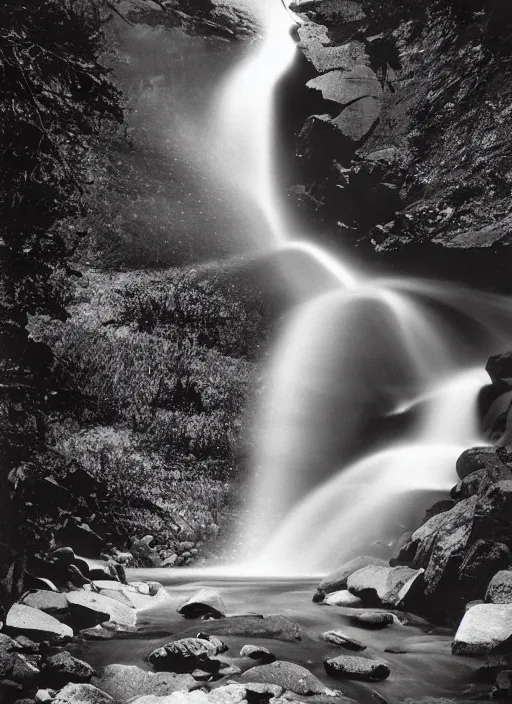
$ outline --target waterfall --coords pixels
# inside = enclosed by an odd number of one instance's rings
[[[255,454],[240,555],[240,572],[268,574],[308,574],[332,569],[342,561],[359,553],[389,554],[401,533],[413,526],[435,495],[448,490],[455,482],[455,459],[465,447],[484,443],[479,430],[476,403],[479,391],[487,381],[483,368],[488,355],[512,345],[512,310],[508,298],[473,292],[447,284],[406,279],[380,279],[308,241],[294,239],[276,185],[273,158],[273,95],[277,82],[291,64],[296,50],[290,31],[294,20],[278,0],[268,0],[257,6],[265,34],[226,82],[217,105],[215,131],[224,178],[254,200],[266,217],[270,236],[260,246],[282,251],[297,250],[312,258],[323,269],[327,291],[294,307],[285,320],[265,376],[265,386],[254,434]],[[290,287],[300,285],[291,276]]]

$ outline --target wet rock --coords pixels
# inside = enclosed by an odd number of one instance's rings
[[[373,565],[388,566],[384,560],[370,556],[359,556],[345,563],[337,569],[323,578],[317,587],[317,594],[323,595],[342,590],[346,590],[348,577],[353,573],[369,565]]]
[[[512,571],[506,570],[501,570],[496,573],[489,582],[485,597],[485,601],[496,604],[512,604]]]
[[[20,603],[33,608],[38,609],[46,613],[57,616],[65,616],[68,612],[68,604],[65,595],[61,593],[45,590],[38,590],[24,595],[20,602]]]
[[[512,635],[512,605],[504,604],[484,604],[475,606],[466,612],[457,630],[452,647],[453,655],[482,655],[489,652],[509,639]]]
[[[196,618],[204,616],[210,616],[214,618],[222,618],[226,616],[226,610],[220,594],[217,589],[207,588],[203,588],[177,609],[178,613],[188,618]]]
[[[242,615],[201,623],[203,634],[273,639],[291,642],[299,641],[302,637],[302,630],[299,624],[281,615],[260,616]]]
[[[338,117],[332,119],[332,123],[347,140],[353,144],[355,148],[367,138],[379,119],[381,111],[381,101],[374,97],[363,97],[347,106]]]
[[[178,672],[191,672],[196,669],[213,670],[219,670],[218,660],[212,663],[212,658],[220,652],[216,644],[208,640],[201,638],[182,638],[182,639],[169,643],[151,652],[148,657],[149,661],[156,670],[166,670]]]
[[[347,590],[340,590],[342,591],[332,592],[325,596],[321,602],[323,605],[356,608],[362,606],[362,602],[360,598]]]
[[[99,688],[111,696],[114,700],[122,702],[135,697],[139,697],[148,695],[165,696],[177,691],[189,691],[197,686],[195,679],[189,674],[177,674],[165,672],[156,673],[147,671],[135,666],[112,664],[102,670],[98,678],[94,679],[93,683]]]
[[[375,74],[368,66],[362,65],[357,65],[351,70],[346,72],[341,70],[331,71],[320,76],[310,80],[307,84],[309,88],[320,91],[324,99],[345,106],[362,98],[370,96],[377,98],[382,98],[382,89],[380,83]]]
[[[55,704],[113,704],[113,699],[109,695],[90,684],[69,684],[59,691],[53,702]]]
[[[248,644],[243,646],[240,652],[240,656],[250,658],[254,660],[258,660],[264,663],[268,663],[272,662],[276,660],[276,655],[263,646],[252,645]]]
[[[37,656],[25,655],[20,653],[16,653],[14,663],[8,678],[22,685],[25,690],[32,688],[38,680],[40,676],[40,670],[39,666],[40,658]]]
[[[0,649],[0,680],[7,678],[11,671],[14,666],[15,658],[15,652],[10,650],[6,647],[1,646]]]
[[[506,543],[512,530],[512,480],[500,481],[492,485],[483,496],[480,497],[476,506],[473,524],[472,537],[473,540],[480,539],[503,541]]]
[[[356,656],[342,656],[326,659],[324,665],[327,674],[337,679],[355,679],[371,681],[378,681],[386,679],[390,674],[390,670],[387,664],[382,661],[364,658]]]
[[[386,628],[394,623],[394,619],[393,615],[389,613],[373,612],[367,612],[365,613],[357,614],[351,617],[352,624],[371,630],[378,630]]]
[[[413,589],[422,588],[423,570],[417,570],[407,567],[387,567],[371,565],[359,570],[350,575],[347,580],[347,586],[350,592],[360,598],[365,606],[381,606],[398,608],[411,601]]]
[[[465,599],[471,600],[482,599],[485,595],[489,584],[496,573],[502,574],[500,570],[505,570],[512,564],[512,556],[507,546],[502,543],[485,540],[478,540],[467,550],[459,571],[459,579],[461,592]],[[487,600],[493,602],[493,598]],[[508,602],[495,602],[499,603],[510,603]],[[504,572],[504,574],[512,574]]]
[[[457,474],[461,480],[465,479],[469,475],[480,470],[503,466],[503,465],[496,453],[495,448],[489,447],[474,447],[464,451],[457,460],[456,465]]]
[[[349,636],[341,630],[332,630],[324,632],[321,636],[322,640],[349,650],[358,651],[362,651],[366,649],[366,645]]]
[[[493,384],[503,389],[512,389],[512,351],[508,351],[490,357],[486,365],[486,370]]]
[[[459,482],[451,491],[451,496],[458,500],[471,497],[471,496],[483,494],[489,489],[491,485],[499,481],[508,480],[512,479],[512,468],[503,464],[497,462],[490,463],[483,469],[472,472]]]
[[[300,695],[325,694],[330,692],[321,681],[305,668],[293,663],[284,661],[276,661],[272,663],[252,668],[244,673],[240,678],[242,682],[258,682],[276,685]]]
[[[14,604],[9,611],[6,618],[5,629],[9,635],[25,635],[32,640],[36,642],[61,637],[68,638],[73,636],[73,632],[70,627],[60,622],[52,616],[32,607],[21,604]]]
[[[89,628],[110,620],[111,622],[123,627],[133,627],[136,623],[136,613],[134,609],[122,604],[118,601],[103,595],[91,592],[83,591],[76,591],[67,594],[67,599],[70,611],[70,615],[72,622],[76,628]]]
[[[91,679],[94,673],[93,668],[85,662],[74,657],[68,651],[63,651],[47,658],[45,662],[45,674],[49,676],[49,681],[52,685],[59,686],[71,682],[79,683],[84,682],[88,683]]]

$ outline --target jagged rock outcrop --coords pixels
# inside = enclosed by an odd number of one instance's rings
[[[298,29],[300,48],[319,76],[308,81],[309,88],[324,93],[326,112],[309,118],[300,136],[298,150],[304,189],[317,216],[333,226],[333,237],[363,241],[397,264],[509,290],[511,286],[508,276],[511,260],[512,217],[506,188],[501,187],[512,152],[508,106],[511,98],[509,85],[502,86],[506,68],[502,60],[512,52],[509,38],[512,16],[503,3],[499,7],[477,0],[467,12],[453,8],[451,3],[384,3],[372,0],[344,3],[328,0],[292,4],[306,22]],[[399,156],[386,173],[363,189],[349,176],[374,152],[392,146]],[[357,87],[345,79],[356,69],[364,77],[372,72],[377,84],[364,78]],[[330,131],[319,122],[319,117],[352,141],[337,143]],[[359,207],[347,208],[347,203],[359,203]]]

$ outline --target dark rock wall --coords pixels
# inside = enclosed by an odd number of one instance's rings
[[[512,87],[509,76],[512,57],[509,39],[510,13],[501,2],[474,1],[463,12],[456,1],[424,3],[392,1],[383,9],[379,0],[350,1],[320,0],[295,4],[305,22],[298,30],[301,48],[319,75],[307,83],[309,90],[322,92],[326,104],[323,113],[308,118],[300,135],[297,151],[306,198],[322,219],[330,224],[334,239],[356,242],[364,241],[393,262],[431,274],[469,281],[476,285],[509,290],[511,225]]]

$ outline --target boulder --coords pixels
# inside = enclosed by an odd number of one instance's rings
[[[324,99],[345,106],[358,100],[370,96],[377,98],[382,98],[382,90],[381,85],[374,72],[367,65],[358,65],[349,71],[344,71],[338,70],[329,72],[310,80],[307,84],[309,88],[320,91]]]
[[[67,601],[64,594],[47,590],[37,590],[24,595],[20,603],[33,608],[38,609],[46,613],[57,616],[66,616],[69,610]]]
[[[393,614],[378,612],[366,612],[364,613],[356,614],[350,618],[353,624],[370,630],[379,630],[388,627],[394,623],[394,619]]]
[[[452,646],[452,652],[456,655],[484,655],[505,642],[512,636],[512,605],[506,604],[479,604],[466,611],[458,628]]]
[[[103,550],[105,543],[104,539],[92,530],[88,524],[80,522],[74,518],[69,518],[65,523],[56,536],[57,541],[66,546],[72,545],[76,553],[85,557],[95,559],[99,558]]]
[[[134,609],[113,599],[103,595],[87,591],[75,591],[67,594],[67,599],[70,611],[70,616],[73,624],[78,628],[89,628],[106,621],[110,621],[122,627],[133,627],[136,623],[136,613]]]
[[[362,651],[366,649],[366,645],[349,636],[341,630],[331,630],[323,633],[322,632],[321,639],[334,645],[350,650],[357,651]]]
[[[206,587],[202,589],[177,609],[178,613],[188,618],[196,618],[204,616],[210,616],[214,618],[222,618],[226,616],[226,610],[220,594],[216,589]]]
[[[495,540],[499,542],[508,542],[512,531],[512,480],[504,480],[491,485],[484,495],[480,496],[476,505],[471,538],[475,540],[480,538],[488,540]]]
[[[190,674],[177,674],[165,672],[149,672],[138,667],[118,664],[113,664],[104,668],[99,675],[93,682],[99,688],[108,694],[116,701],[122,702],[132,698],[148,695],[165,696],[177,691],[189,691],[197,685],[194,679]]]
[[[69,684],[59,691],[53,700],[53,704],[113,704],[113,700],[109,695],[90,684]]]
[[[326,686],[307,669],[294,663],[283,661],[276,661],[272,663],[255,667],[243,673],[240,679],[243,682],[257,682],[276,685],[300,695],[327,694],[332,693]]]
[[[486,371],[494,384],[503,389],[512,389],[512,351],[508,351],[490,357],[486,365]]]
[[[355,608],[362,606],[362,602],[360,598],[351,593],[347,590],[339,590],[341,591],[332,592],[326,595],[320,604],[331,606],[337,606]]]
[[[21,685],[26,690],[33,688],[40,677],[40,657],[36,655],[25,655],[21,653],[16,653],[12,669],[9,675],[9,679]]]
[[[68,651],[63,651],[47,658],[45,662],[45,673],[49,675],[49,679],[52,686],[59,686],[71,682],[89,682],[94,674],[93,668],[87,663],[74,657]]]
[[[473,473],[483,469],[487,470],[494,468],[506,466],[497,456],[495,448],[484,446],[470,448],[464,451],[457,460],[456,465],[456,471],[461,481]]]
[[[263,646],[252,645],[248,644],[248,645],[243,646],[240,652],[240,657],[244,657],[259,661],[263,663],[270,663],[276,660],[276,656],[269,650]]]
[[[11,635],[24,635],[36,642],[57,638],[71,638],[73,635],[73,630],[68,626],[59,621],[52,616],[32,607],[21,604],[14,604],[9,611],[6,618],[5,631]]]
[[[416,570],[405,566],[389,567],[370,565],[351,574],[347,580],[347,587],[350,592],[360,598],[365,606],[383,606],[393,608],[399,608],[412,600],[412,590],[422,588],[423,570]]]
[[[202,638],[182,638],[182,639],[169,643],[152,651],[148,656],[148,660],[156,670],[165,670],[179,672],[191,672],[197,669],[209,670],[212,669],[218,670],[220,666],[218,662],[212,663],[211,659],[222,651],[216,643]]]
[[[346,590],[348,577],[353,573],[369,565],[374,565],[387,566],[387,563],[382,559],[369,556],[359,556],[345,563],[334,571],[323,578],[317,587],[317,593],[323,595],[342,590]]]
[[[485,597],[486,602],[497,604],[512,604],[512,571],[506,570],[501,570],[496,573],[489,582]]]
[[[237,636],[246,638],[273,639],[291,642],[300,641],[302,637],[302,630],[299,624],[281,615],[269,615],[264,617],[256,615],[241,615],[201,623],[202,636],[207,634],[212,635]]]
[[[475,600],[484,598],[487,588],[493,577],[497,572],[501,574],[500,570],[506,570],[512,563],[512,556],[507,546],[502,543],[486,540],[477,540],[466,552],[462,563],[459,569],[459,580],[461,593],[466,600]],[[500,604],[509,602],[496,602]],[[502,574],[512,574],[506,572]]]
[[[471,497],[471,496],[484,494],[490,487],[493,484],[500,481],[512,479],[512,468],[502,463],[490,463],[484,468],[468,474],[465,478],[460,480],[456,486],[452,488],[451,495],[454,499],[458,500]]]
[[[356,679],[370,681],[380,681],[386,679],[390,674],[390,670],[387,664],[383,661],[354,656],[346,656],[342,655],[324,660],[324,667],[328,675],[337,679]]]
[[[338,117],[334,118],[331,122],[348,141],[352,143],[355,149],[367,138],[380,118],[381,108],[381,102],[378,98],[372,97],[364,97],[350,104],[342,111]]]

